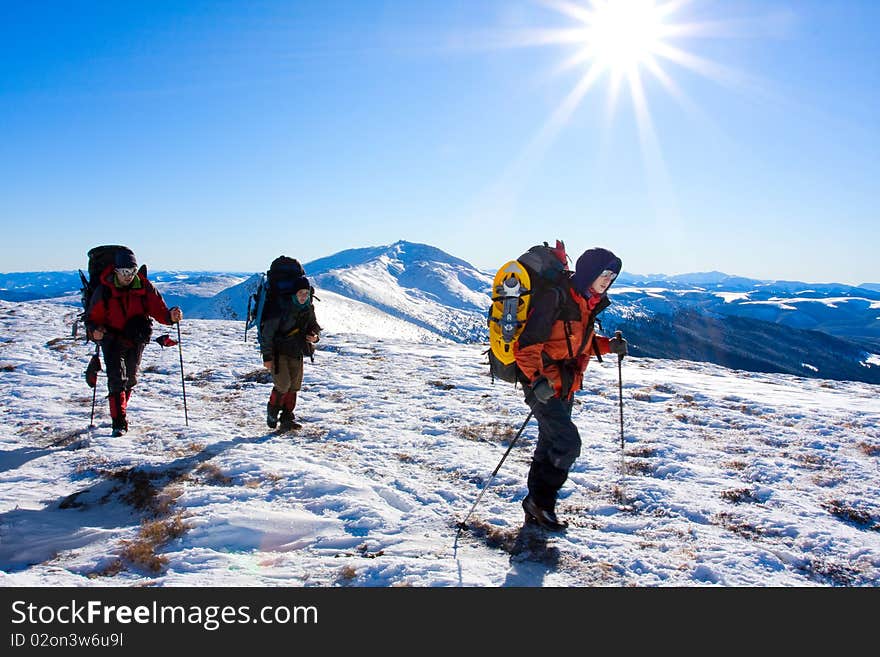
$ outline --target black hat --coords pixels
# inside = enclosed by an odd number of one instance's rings
[[[297,278],[294,284],[294,294],[300,290],[304,289],[309,290],[311,286],[309,280],[304,276]]]
[[[572,278],[572,285],[580,294],[587,294],[591,285],[603,271],[610,270],[619,275],[622,268],[622,260],[607,249],[596,247],[585,251],[577,260],[574,274]]]
[[[137,262],[134,253],[127,249],[121,249],[116,252],[114,259],[114,267],[118,269],[125,268],[137,267]]]

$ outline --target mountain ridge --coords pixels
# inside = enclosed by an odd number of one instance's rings
[[[880,355],[880,291],[834,283],[814,284],[791,281],[764,281],[712,271],[668,276],[661,274],[642,276],[622,272],[608,293],[614,304],[603,314],[605,333],[624,329],[635,355],[703,359],[737,368],[877,383]],[[418,341],[484,342],[487,338],[486,312],[490,304],[492,275],[431,245],[400,240],[391,244],[350,249],[304,263],[305,271],[316,288],[318,297],[332,298],[331,325],[380,338],[378,327],[410,336]],[[181,305],[191,319],[243,319],[260,274],[177,272],[156,271],[149,275],[170,305]],[[18,302],[64,289],[70,303],[78,303],[79,275],[75,272],[40,272],[31,274],[0,275],[0,289],[11,282],[14,289],[2,291],[19,295]],[[688,347],[678,340],[685,333],[694,343]],[[829,344],[827,335],[844,342]],[[737,340],[752,347],[742,349]]]

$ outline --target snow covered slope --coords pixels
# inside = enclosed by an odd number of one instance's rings
[[[241,321],[184,320],[181,330],[190,426],[184,423],[178,350],[148,345],[130,408],[131,432],[112,439],[105,404],[99,394],[95,430],[87,429],[92,396],[81,376],[92,350],[68,336],[75,308],[46,301],[0,305],[0,586],[667,586],[877,586],[880,582],[880,404],[874,385],[735,371],[705,363],[629,358],[622,365],[626,440],[621,469],[616,362],[592,363],[572,414],[585,444],[559,499],[558,513],[572,523],[567,533],[553,536],[522,527],[521,503],[537,428],[530,422],[460,536],[456,529],[527,415],[520,391],[490,382],[481,345],[383,340],[329,332],[307,369],[297,411],[304,428],[293,434],[268,433],[262,418],[270,386],[252,345],[243,343]]]
[[[378,339],[384,338],[409,340],[419,342],[449,342],[448,338],[400,318],[391,315],[371,305],[325,290],[316,291],[315,311],[319,323],[326,334],[358,334]],[[227,289],[187,311],[187,318],[219,318],[238,319],[243,333],[248,299],[255,289],[260,275],[255,275],[242,283]],[[250,332],[250,339],[255,339],[255,332]]]

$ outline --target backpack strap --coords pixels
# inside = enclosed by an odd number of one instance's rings
[[[597,358],[598,362],[602,363],[603,361],[599,348],[597,337],[595,331],[593,331],[592,336],[592,352]]]
[[[553,322],[557,320],[561,312],[562,304],[564,303],[567,290],[564,290],[560,287],[554,284],[553,289],[556,295],[556,310]],[[575,357],[572,347],[571,337],[573,333],[571,327],[571,321],[567,319],[563,321],[564,330],[569,357],[572,359]]]
[[[610,302],[606,296],[597,304],[591,313],[588,326],[593,327],[597,324],[598,324],[600,332],[602,329],[602,322],[596,317],[599,313],[610,305]],[[595,328],[591,329],[592,339],[591,344],[592,352],[600,363],[604,362],[600,352]]]

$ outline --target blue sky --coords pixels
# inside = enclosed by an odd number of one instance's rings
[[[719,271],[760,278],[852,283],[880,282],[877,182],[880,178],[880,2],[745,0],[676,2],[662,24],[682,28],[662,41],[683,57],[654,56],[661,76],[636,63],[641,91],[635,102],[625,77],[615,97],[607,68],[561,119],[551,120],[598,59],[565,66],[584,46],[583,42],[533,44],[537,36],[585,26],[571,7],[596,7],[564,0],[424,0],[263,2],[4,2],[0,30],[0,215],[4,225],[0,272],[69,269],[84,266],[85,251],[99,243],[128,243],[152,269],[262,270],[282,251],[306,261],[347,248],[385,244],[401,239],[431,244],[489,270],[541,240],[565,239],[571,257],[596,244],[615,250],[632,273]]]

